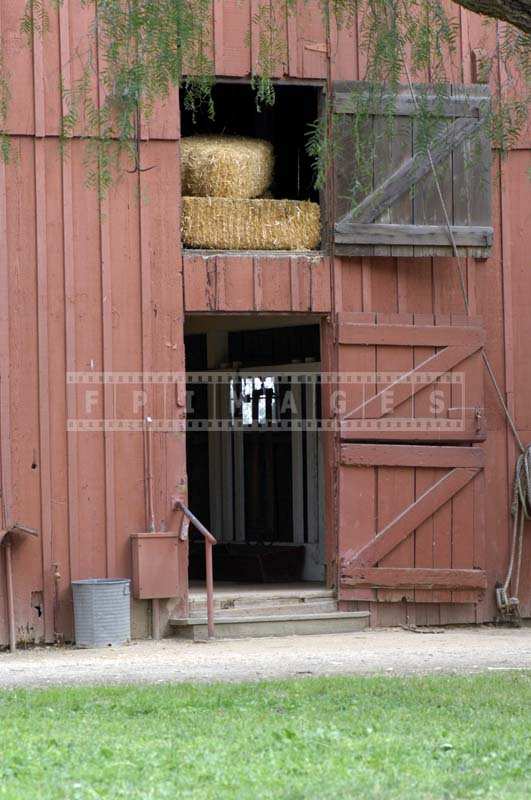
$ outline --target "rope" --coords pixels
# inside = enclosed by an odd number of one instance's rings
[[[531,519],[531,444],[526,448],[517,430],[515,422],[506,402],[487,353],[482,349],[482,358],[511,431],[520,450],[520,455],[516,463],[511,510],[513,521],[511,549],[508,571],[502,589],[497,591],[498,608],[504,613],[518,610],[518,590],[522,557],[524,521]],[[437,192],[442,209],[454,257],[456,258],[460,285],[465,310],[469,315],[469,305],[462,262],[454,236],[449,215],[429,146],[427,153]],[[408,66],[402,48],[402,59],[412,100],[418,112],[419,107]],[[508,602],[507,593],[514,572],[515,576],[513,587],[513,596]]]
[[[513,498],[511,508],[511,513],[513,517],[513,530],[510,559],[507,575],[503,586],[504,592],[508,591],[516,561],[516,569],[513,587],[513,594],[517,597],[518,591],[520,574],[524,524],[525,520],[531,519],[531,445],[526,448],[524,453],[519,456],[516,466],[513,487]]]

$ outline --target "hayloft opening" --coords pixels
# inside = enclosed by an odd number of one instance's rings
[[[281,82],[275,83],[275,101],[272,106],[264,105],[257,107],[256,93],[250,83],[240,82],[217,82],[213,88],[214,118],[210,120],[207,108],[201,108],[195,115],[186,108],[185,91],[181,92],[181,133],[183,137],[199,134],[217,134],[236,135],[264,139],[273,143],[274,161],[273,181],[269,190],[270,196],[276,199],[309,200],[319,203],[319,191],[314,187],[315,177],[311,159],[306,150],[307,135],[311,125],[319,119],[322,90],[321,85],[298,85]]]
[[[188,377],[187,444],[188,500],[192,512],[210,528],[219,543],[214,549],[215,581],[250,583],[264,582],[317,581],[324,580],[324,492],[322,439],[316,424],[321,416],[320,379],[320,321],[312,315],[285,316],[209,315],[188,315],[185,324],[186,365]],[[203,541],[190,542],[190,579],[204,578]]]

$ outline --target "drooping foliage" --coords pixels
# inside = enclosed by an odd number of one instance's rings
[[[104,193],[127,158],[135,168],[138,164],[140,121],[149,117],[175,86],[183,86],[185,106],[194,113],[205,103],[211,116],[215,114],[211,91],[215,75],[211,55],[212,25],[212,0],[77,0],[81,8],[92,8],[94,23],[75,55],[82,68],[73,85],[62,75],[61,82],[65,111],[62,121],[62,140],[68,139],[75,132],[86,139],[87,182]],[[385,87],[385,96],[390,99],[403,79],[406,63],[410,81],[435,84],[442,95],[454,76],[451,69],[457,46],[457,26],[445,0],[319,0],[326,27],[357,25],[361,64],[365,64],[361,78],[378,93]],[[493,144],[503,149],[512,145],[527,122],[531,76],[530,39],[525,33],[509,26],[498,26],[493,46],[486,45],[477,66],[482,80],[489,81],[495,72],[497,90],[489,123]],[[286,59],[284,28],[285,18],[310,0],[273,0],[259,6],[253,21],[257,34],[257,58],[252,78],[258,107],[276,101],[272,76]],[[21,25],[31,47],[33,36],[47,36],[50,13],[65,0],[28,0]],[[308,134],[308,148],[315,161],[318,182],[324,180],[331,151],[330,125],[321,119]],[[3,58],[0,38],[0,145],[3,158],[9,158],[9,139],[4,129],[11,97],[9,72]],[[354,123],[359,147],[367,146],[362,95]],[[428,140],[430,123],[426,114],[425,127]],[[493,39],[486,29],[485,40]],[[99,73],[99,87],[93,86]],[[499,63],[504,77],[499,79]]]

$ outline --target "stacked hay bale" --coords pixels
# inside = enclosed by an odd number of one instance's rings
[[[262,197],[271,185],[273,170],[273,149],[270,143],[263,140],[232,136],[194,136],[182,139],[181,150],[183,206],[182,211],[182,240],[185,247],[230,250],[311,250],[318,246],[320,238],[320,210],[318,204],[306,201],[266,199]]]

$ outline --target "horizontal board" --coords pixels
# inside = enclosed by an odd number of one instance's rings
[[[478,430],[472,420],[465,420],[463,424],[458,427],[444,419],[435,421],[429,420],[424,429],[416,418],[403,419],[403,426],[395,416],[389,420],[385,419],[367,420],[348,419],[340,422],[340,436],[345,442],[354,441],[372,441],[376,439],[386,442],[402,442],[406,440],[414,442],[425,442],[431,444],[442,442],[481,442],[485,440],[487,435],[484,427]]]
[[[358,114],[361,106],[364,112],[372,115],[388,116],[392,107],[392,112],[397,116],[419,116],[420,112],[409,90],[394,95],[386,94],[373,99],[367,94],[360,94],[357,89],[349,92],[335,92],[333,101],[334,113]],[[434,95],[422,95],[422,113],[428,112],[441,117],[471,117],[478,118],[486,104],[485,98],[460,96],[450,97],[438,97]]]
[[[490,87],[487,83],[465,84],[452,83],[451,88],[451,93],[452,97],[471,97],[486,98],[490,97]],[[340,80],[333,81],[333,88],[335,93],[349,93],[356,89],[357,91],[370,90],[372,85],[366,81]],[[441,94],[441,87],[434,84],[420,83],[412,83],[413,90],[417,92],[437,94]],[[410,93],[410,85],[405,83],[397,85],[395,94],[406,93]]]
[[[483,328],[468,326],[432,326],[351,324],[353,323],[342,324],[340,319],[338,338],[339,344],[356,344],[402,346],[406,345],[419,346],[446,347],[452,345],[460,345],[464,342],[471,345],[483,346],[485,333]]]
[[[359,444],[342,444],[340,452],[341,464],[353,466],[391,466],[445,468],[462,467],[481,468],[485,462],[484,450],[478,447],[433,446],[413,445]]]
[[[426,624],[426,618],[421,609],[426,609],[427,604],[444,608],[452,608],[454,612],[457,607],[465,605],[474,605],[481,602],[485,596],[484,590],[472,589],[453,591],[449,589],[441,590],[427,590],[420,587],[414,589],[407,587],[404,591],[399,588],[392,590],[386,588],[376,589],[364,587],[353,587],[346,584],[341,584],[341,600],[346,601],[367,601],[367,594],[373,594],[372,600],[387,604],[395,603],[397,607],[404,604],[404,595],[415,593],[415,603],[421,615],[422,625]],[[473,610],[470,616],[460,621],[473,623],[477,622]],[[412,613],[414,608],[410,601],[407,612]],[[447,595],[446,599],[440,599]]]
[[[359,223],[346,221],[335,224],[335,243],[340,244],[374,244],[401,245],[452,246],[448,228],[442,225],[389,224],[375,223]],[[467,247],[491,247],[493,240],[493,228],[484,226],[452,226],[451,231],[456,245]]]
[[[382,254],[377,252],[379,248],[375,245],[371,245],[358,243],[354,244],[351,243],[347,244],[335,244],[334,252],[337,257],[374,257]],[[422,257],[426,257],[426,247],[407,245],[394,245],[392,251],[393,257],[401,258]],[[486,248],[458,247],[458,256],[461,258],[473,258],[481,261],[485,261],[491,256],[492,248]],[[454,257],[453,247],[449,246],[445,247],[439,245],[436,252],[432,254],[441,257]],[[377,265],[379,261],[373,261],[373,264]],[[439,263],[436,261],[435,266]]]
[[[348,586],[375,588],[413,588],[430,590],[439,589],[457,590],[462,589],[486,589],[487,583],[487,576],[483,570],[475,569],[397,568],[376,567],[370,568],[361,568],[346,566],[342,569],[341,582]]]

